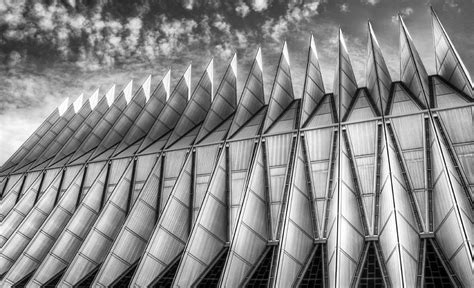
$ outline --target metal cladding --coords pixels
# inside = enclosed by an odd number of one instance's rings
[[[87,101],[63,102],[0,169],[0,286],[48,287],[52,286],[137,287],[255,287],[417,287],[430,286],[471,287],[473,282],[474,114],[473,88],[469,75],[434,10],[432,14],[437,74],[428,76],[405,25],[400,17],[400,81],[393,82],[371,24],[368,28],[366,87],[358,87],[341,30],[333,93],[325,92],[314,39],[311,35],[302,95],[294,95],[288,46],[284,42],[268,101],[264,92],[262,52],[258,49],[240,97],[237,93],[237,57],[233,56],[219,84],[214,82],[213,59],[205,69],[199,81],[192,87],[190,66],[171,91],[169,70],[156,87],[149,76],[136,91],[130,82],[116,98],[114,85],[102,98],[96,91]]]

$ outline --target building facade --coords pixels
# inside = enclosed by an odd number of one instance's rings
[[[55,110],[0,169],[0,276],[2,286],[51,287],[55,286],[218,287],[472,287],[473,279],[474,115],[473,83],[453,45],[433,10],[432,21],[437,75],[428,75],[406,28],[400,17],[400,81],[392,81],[372,27],[368,24],[368,49],[365,87],[358,87],[341,30],[333,93],[325,93],[314,38],[310,38],[303,96],[294,97],[287,46],[283,46],[269,100],[264,99],[261,52],[258,48],[241,95],[237,95],[237,58],[233,57],[220,83],[214,85],[212,60],[192,91],[190,66],[172,91],[169,71],[153,91],[150,78],[134,93],[131,82],[116,97],[114,86],[101,98],[98,91],[86,100],[80,97],[70,105],[67,101]]]

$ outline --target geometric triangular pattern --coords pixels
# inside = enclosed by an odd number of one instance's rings
[[[383,277],[378,258],[376,254],[376,248],[374,243],[369,243],[368,251],[365,258],[365,262],[358,280],[358,287],[374,287],[381,288],[386,287]]]
[[[336,64],[336,70],[334,78],[333,87],[333,91],[336,105],[337,113],[339,121],[341,121],[343,117],[347,112],[357,89],[357,84],[350,59],[346,44],[341,30],[339,30],[338,43],[338,54]]]
[[[177,268],[172,268],[173,271],[170,280],[167,276],[165,281],[172,281],[179,266],[179,261],[173,262],[183,251],[190,232],[191,219],[191,201],[190,197],[192,186],[192,157],[189,155],[179,176],[167,202],[151,237],[144,254],[141,259],[136,272],[132,280],[132,285],[147,286],[161,279],[165,271],[172,266]],[[166,251],[158,248],[164,246],[169,247]]]
[[[323,253],[324,246],[320,245],[312,249],[316,250],[314,254],[310,260],[309,264],[302,278],[300,284],[299,282],[300,287],[313,287],[322,288],[326,286],[324,281],[325,277],[324,258],[324,251]]]
[[[274,252],[277,248],[274,246],[270,246],[264,253],[263,257],[257,267],[255,267],[251,274],[249,279],[246,281],[245,286],[248,287],[267,287],[271,284],[269,278],[272,268],[273,257],[275,257]]]
[[[168,99],[164,108],[160,112],[141,145],[138,151],[142,151],[158,140],[174,128],[185,108],[187,103],[191,87],[188,86],[185,76],[190,73],[191,66],[189,66],[181,78]]]
[[[380,47],[370,22],[369,20],[368,25],[368,53],[366,65],[366,86],[379,111],[384,112],[386,108],[390,92],[392,80],[388,68],[386,64]]]
[[[61,116],[59,114],[58,109],[55,108],[54,110],[46,119],[32,134],[15,152],[9,159],[5,161],[3,165],[0,167],[0,171],[2,174],[10,170],[14,166],[15,166],[21,161],[36,144],[49,130],[54,124]]]
[[[302,126],[306,123],[310,116],[322,100],[324,96],[325,92],[324,85],[322,77],[317,53],[316,46],[313,35],[311,35],[310,43],[310,47],[308,53],[307,68],[306,66],[305,80],[302,99],[301,116],[300,124]]]
[[[329,125],[335,123],[337,123],[336,108],[333,94],[326,94],[320,101],[311,114],[304,125],[304,128],[309,128]]]
[[[101,204],[106,187],[106,182],[108,167],[105,167],[100,173],[98,177],[93,183],[88,192],[82,201],[78,206],[71,218],[58,237],[54,245],[48,253],[43,261],[36,271],[32,281],[39,285],[44,284],[64,269],[67,268],[73,259],[87,235],[91,229],[101,210]],[[63,248],[68,246],[68,250]]]
[[[354,178],[357,182],[357,191],[354,193],[360,193],[359,197],[359,202],[362,206],[367,224],[369,234],[374,236],[374,223],[376,204],[376,184],[377,166],[377,157],[378,153],[377,140],[381,131],[377,128],[377,122],[370,122],[352,124],[346,125],[346,132],[342,134],[347,137],[347,141],[350,146],[348,147],[352,157],[353,173],[355,173]]]
[[[109,130],[107,134],[95,150],[91,157],[92,159],[96,157],[117,144],[125,137],[128,131],[132,126],[146,104],[147,99],[143,88],[142,86],[135,94],[121,114],[118,119],[114,124]],[[131,81],[128,86],[124,89],[124,93],[129,93],[131,96]],[[125,92],[128,88],[129,92]]]
[[[213,61],[211,61],[201,77],[183,113],[180,117],[166,145],[166,146],[170,146],[198,125],[203,122],[210,108],[213,95],[212,94],[213,80],[208,72],[209,69],[213,69]]]
[[[15,166],[14,170],[16,171],[22,168],[26,168],[25,166],[32,163],[34,159],[38,159],[41,155],[65,128],[72,121],[76,115],[73,105],[70,105],[64,113],[45,134],[41,138],[31,149],[27,155]]]
[[[262,108],[265,104],[263,81],[262,63],[261,49],[259,48],[252,65],[236,110],[232,122],[229,132],[229,137],[233,136],[238,130]]]
[[[431,8],[433,34],[434,40],[435,54],[436,72],[460,91],[468,96],[472,100],[474,99],[473,84],[471,77],[458,53],[433,8]]]
[[[96,125],[100,122],[104,115],[109,109],[106,97],[102,96],[94,108],[88,116],[75,131],[73,135],[71,135],[66,143],[64,143],[60,151],[57,151],[55,157],[50,163],[52,164],[57,163],[63,159],[68,156],[70,157],[81,145],[85,140]],[[93,95],[91,98],[95,96]]]
[[[80,283],[85,276],[94,271],[95,275],[99,272],[100,267],[112,246],[113,242],[121,228],[126,216],[132,182],[133,169],[134,165],[130,163],[115,187],[93,227],[91,231],[87,236],[62,278],[61,285],[76,285]],[[93,279],[89,282],[92,283]]]
[[[249,274],[258,264],[264,253],[267,249],[267,243],[271,236],[269,210],[267,197],[265,164],[264,155],[265,151],[264,147],[260,144],[252,169],[251,176],[244,198],[238,222],[235,230],[233,239],[222,278],[222,285],[230,287],[234,287],[243,284]]]
[[[412,39],[405,25],[401,15],[399,15],[400,29],[400,79],[423,105],[425,107],[429,107],[429,92],[428,75],[419,55],[415,47]]]
[[[151,95],[147,101],[143,109],[138,117],[137,117],[127,133],[122,139],[120,145],[116,148],[115,155],[116,155],[125,150],[136,142],[144,137],[148,132],[151,128],[156,119],[166,104],[166,97],[167,93],[165,87],[164,79],[169,76],[170,72],[169,70],[166,75],[160,82],[158,86]]]
[[[34,235],[30,241],[15,241],[15,245],[16,249],[23,251],[19,258],[9,272],[6,278],[14,282],[20,277],[36,270],[45,257],[64,227],[69,221],[77,206],[77,200],[80,199],[81,191],[81,186],[84,190],[84,183],[87,179],[88,182],[93,182],[99,175],[96,170],[100,171],[105,165],[101,163],[97,163],[92,165],[97,167],[92,167],[83,173],[79,173],[74,181],[64,193],[64,197],[59,200],[58,204],[53,208],[51,203],[54,203],[54,198],[57,192],[51,189],[44,193],[44,197],[40,200],[31,213],[26,218],[24,222],[26,226],[36,220],[37,228],[33,225],[29,225],[29,230],[35,231],[29,235]],[[102,177],[106,178],[104,172]],[[42,246],[42,249],[37,248]]]
[[[220,83],[213,101],[210,109],[206,116],[202,126],[196,139],[197,144],[198,143],[215,129],[223,122],[227,120],[235,111],[237,104],[237,77],[236,72],[233,67],[236,67],[237,63],[237,56],[235,53]]]
[[[267,130],[283,112],[287,109],[290,104],[294,99],[293,89],[291,75],[289,58],[288,53],[287,43],[285,41],[283,48],[280,58],[276,73],[271,95],[270,96],[267,113],[264,124],[263,131],[267,131]]]
[[[377,95],[370,95],[368,89],[359,89],[356,94],[349,108],[347,111],[343,121],[357,121],[364,120],[377,117],[381,115],[380,110],[376,105],[372,97],[377,97]]]
[[[226,186],[227,180],[227,154],[227,149],[221,153],[216,167],[212,174],[211,180],[203,201],[201,211],[210,211],[206,213],[199,213],[190,235],[190,240],[184,251],[181,262],[174,281],[174,285],[181,287],[189,287],[196,282],[201,274],[211,267],[214,259],[220,255],[229,239],[229,207],[227,203],[228,195],[228,190]],[[198,243],[209,243],[204,247]],[[220,222],[214,220],[220,218]],[[222,264],[225,264],[225,257]]]
[[[208,270],[204,276],[203,274],[203,278],[197,283],[196,287],[202,287],[200,288],[209,287],[218,287],[219,280],[222,272],[224,268],[226,257],[227,259],[227,249],[225,249],[219,256],[219,258],[215,262],[209,271]]]
[[[406,90],[405,86],[398,82],[391,85],[393,86],[391,94],[392,93],[386,108],[384,111],[384,115],[401,115],[405,114],[416,113],[422,110],[424,106],[420,106],[421,102],[417,101],[415,97],[410,93]]]
[[[295,159],[294,176],[288,204],[289,213],[285,224],[284,234],[283,234],[279,261],[278,265],[279,273],[277,273],[276,284],[282,287],[290,287],[294,285],[300,272],[304,267],[308,257],[311,255],[313,242],[316,237],[314,229],[316,225],[315,221],[313,204],[309,176],[309,172],[306,168],[308,164],[302,146],[301,141],[297,153],[297,158]],[[295,247],[302,247],[296,250]]]
[[[424,269],[424,277],[423,279],[425,287],[455,287],[452,282],[445,268],[433,246],[431,240],[425,240],[426,244],[425,258]]]
[[[31,166],[32,167],[39,165],[42,161],[47,160],[51,160],[51,158],[56,156],[56,155],[69,140],[69,139],[74,133],[85,121],[92,111],[91,106],[88,99],[83,105],[82,101],[78,102],[77,101],[82,99],[77,99],[74,105],[78,103],[82,105],[75,115],[48,146],[44,151]]]
[[[100,269],[94,282],[94,285],[98,285],[109,286],[116,282],[128,269],[135,271],[138,264],[139,259],[143,253],[147,243],[150,238],[154,225],[158,216],[158,210],[159,188],[161,172],[161,166],[162,157],[155,163],[151,173],[147,178],[133,207],[114,243],[111,250]],[[130,282],[133,275],[130,275]],[[135,186],[137,182],[135,177]]]
[[[431,103],[433,108],[448,108],[455,107],[464,106],[468,105],[471,100],[465,95],[457,90],[454,86],[442,78],[438,76],[430,76],[430,83],[433,91],[432,98],[433,102]]]
[[[473,221],[472,207],[473,207],[463,186],[458,173],[448,151],[443,131],[438,127],[430,126],[430,141],[432,156],[432,177],[438,180],[434,182],[432,189],[432,218],[430,224],[440,248],[446,258],[448,263],[456,273],[463,285],[468,287],[472,282],[472,240],[473,235],[472,226]]]
[[[325,94],[313,37],[310,42],[302,99],[294,99],[287,45],[283,46],[276,73],[271,94],[264,96],[261,48],[257,53],[240,98],[237,94],[237,59],[233,57],[218,87],[214,85],[213,59],[191,95],[191,71],[189,67],[171,95],[169,72],[152,94],[150,76],[134,95],[131,81],[116,100],[114,87],[100,100],[97,91],[85,103],[81,96],[71,106],[67,100],[55,112],[57,117],[36,132],[8,162],[0,177],[0,278],[0,286],[70,284],[114,287],[123,285],[212,286],[262,285],[275,287],[316,286],[414,287],[427,285],[470,286],[472,282],[474,158],[474,120],[469,76],[446,33],[433,11],[436,75],[428,76],[404,24],[400,19],[400,81],[393,82],[370,23],[368,27],[368,56],[366,60],[366,87],[358,88],[343,37],[339,34],[339,51],[334,93]]]

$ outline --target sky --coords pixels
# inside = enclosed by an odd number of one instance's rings
[[[258,47],[262,47],[265,94],[269,96],[278,60],[284,41],[288,43],[295,97],[301,97],[310,34],[314,35],[326,90],[331,93],[336,60],[338,28],[343,31],[359,86],[365,86],[365,66],[367,51],[367,20],[371,21],[394,81],[399,79],[399,30],[397,13],[402,15],[429,74],[435,74],[434,54],[429,6],[434,8],[471,74],[474,69],[474,16],[474,0],[348,0],[342,1],[320,0],[234,0],[230,1],[208,0],[148,0],[126,1],[95,0],[0,0],[0,166],[67,96],[73,100],[82,93],[88,98],[97,88],[102,95],[115,83],[119,92],[132,78],[135,90],[151,74],[153,87],[157,85],[168,69],[171,69],[172,84],[176,83],[188,65],[192,63],[192,82],[196,84],[210,59],[214,57],[214,81],[219,82],[234,53],[238,56],[238,92],[242,90],[249,69]]]

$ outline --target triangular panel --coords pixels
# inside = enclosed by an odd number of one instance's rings
[[[237,76],[232,68],[237,62],[236,56],[235,54],[229,65],[218,88],[210,109],[195,141],[198,143],[215,129],[223,122],[235,111],[237,104]]]
[[[173,262],[183,251],[190,232],[191,219],[190,218],[192,205],[191,201],[192,181],[192,157],[189,155],[180,173],[169,198],[166,203],[163,211],[152,235],[132,281],[132,285],[147,286],[158,280],[167,278],[167,281],[173,281],[162,274],[173,265]],[[175,262],[176,268],[168,270],[174,270],[171,277],[174,277],[179,264]]]
[[[288,57],[288,51],[286,42],[285,41],[278,65],[275,78],[272,89],[268,106],[268,108],[264,124],[263,131],[266,131],[289,106],[294,99],[293,86],[291,76],[290,65]]]
[[[338,53],[336,65],[336,70],[335,74],[333,90],[336,106],[339,121],[342,120],[343,116],[347,113],[353,98],[355,96],[357,88],[357,84],[350,59],[344,39],[341,30],[339,30],[338,45]]]
[[[302,127],[310,117],[310,116],[322,100],[324,96],[325,92],[319,61],[316,49],[316,45],[312,34],[310,41],[310,47],[308,53],[308,58],[306,70],[304,87],[303,91],[301,111],[301,119],[300,123]]]
[[[376,105],[377,109],[383,113],[385,111],[390,94],[392,80],[380,47],[370,22],[368,22],[368,54],[366,66],[366,85],[369,92]]]
[[[433,8],[431,9],[432,15],[432,24],[434,41],[435,51],[435,60],[437,73],[458,89],[470,97],[471,99],[474,98],[473,83],[469,73],[445,30]]]
[[[399,16],[400,28],[400,79],[421,103],[426,107],[428,107],[429,92],[428,75],[419,55],[415,47],[412,39],[407,29],[401,16]]]
[[[179,119],[180,119],[181,115],[185,109],[188,99],[190,88],[185,80],[185,76],[190,73],[191,66],[189,66],[184,74],[179,81],[175,88],[170,97],[167,101],[165,106],[160,112],[141,145],[139,150],[141,151],[147,148],[174,128]]]
[[[233,134],[237,131],[250,119],[265,105],[263,82],[263,74],[261,66],[261,49],[259,48],[256,56],[251,68],[247,79],[235,114],[229,131],[229,137],[234,135]]]

